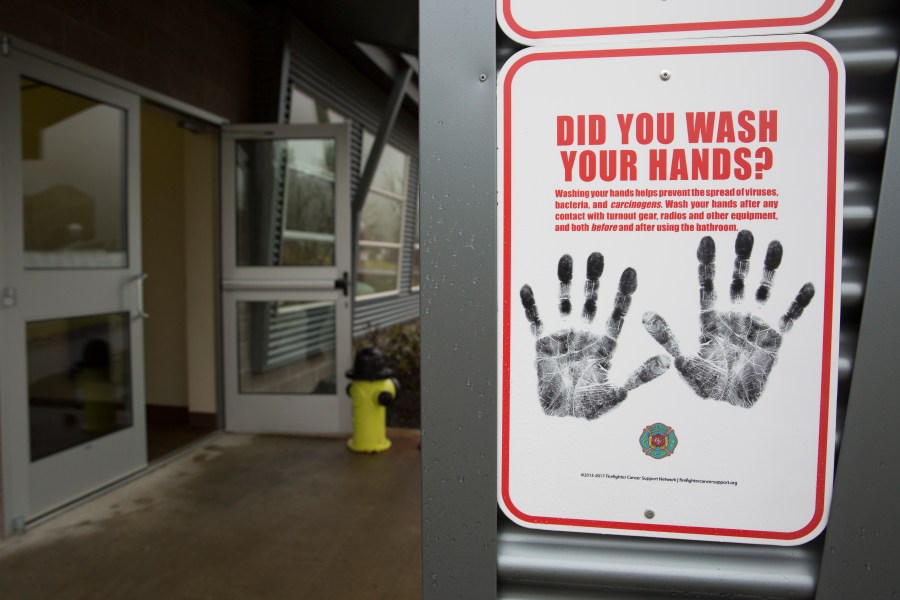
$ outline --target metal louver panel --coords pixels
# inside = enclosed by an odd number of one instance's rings
[[[533,597],[558,597],[552,587],[592,588],[651,591],[669,597],[676,593],[713,594],[719,596],[803,598],[811,596],[815,590],[819,566],[819,549],[807,547],[792,548],[630,538],[524,530],[512,524],[503,524],[498,533],[498,568],[501,578],[519,583],[518,587],[502,588],[499,598],[506,600]],[[542,595],[523,595],[524,583],[543,586]]]
[[[419,294],[410,294],[399,298],[389,303],[373,301],[358,304],[354,315],[353,334],[356,339],[363,336],[374,327],[382,328],[401,323],[407,322],[419,314]]]
[[[267,368],[272,368],[305,360],[309,357],[329,351],[334,348],[335,316],[332,305],[318,305],[314,304],[299,310],[288,311],[281,314],[275,313],[270,317],[268,333],[267,360]]]
[[[299,23],[294,22],[290,38],[290,83],[319,99],[344,116],[361,124],[371,132],[377,131],[388,95],[360,74],[336,52]],[[388,142],[410,154],[417,154],[417,126],[414,118],[409,114],[401,113]]]
[[[290,83],[323,102],[353,122],[351,141],[351,197],[355,197],[358,180],[360,176],[363,128],[373,133],[377,132],[387,99],[387,94],[361,75],[333,49],[328,46],[301,24],[294,22],[290,37]],[[418,171],[418,132],[415,118],[402,110],[387,142],[411,156],[407,198],[404,215],[398,294],[354,303],[353,326],[354,338],[363,335],[372,327],[384,327],[412,320],[419,316],[418,293],[410,293],[409,286],[416,218],[416,202],[419,184]],[[289,97],[290,89],[284,94]]]

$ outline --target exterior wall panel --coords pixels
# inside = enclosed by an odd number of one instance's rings
[[[520,47],[500,34],[484,32],[470,25],[496,6],[488,0],[470,0],[449,10],[439,0],[421,2],[422,132],[423,179],[422,202],[423,251],[423,338],[423,478],[424,598],[498,597],[510,600],[545,598],[661,598],[676,597],[808,598],[887,597],[899,588],[891,544],[898,530],[896,494],[892,490],[897,463],[894,453],[878,455],[877,445],[890,437],[896,413],[896,368],[890,366],[900,334],[892,314],[896,313],[898,184],[895,171],[900,104],[895,97],[900,36],[898,13],[892,0],[846,1],[832,23],[816,33],[836,45],[847,67],[846,181],[838,412],[839,454],[831,524],[822,537],[797,547],[770,547],[549,532],[524,529],[498,515],[496,530],[485,523],[473,527],[473,520],[489,505],[496,509],[496,439],[495,404],[476,392],[494,389],[496,310],[492,297],[482,305],[479,293],[467,285],[475,274],[494,293],[497,278],[470,261],[460,269],[448,258],[463,247],[451,240],[457,231],[484,233],[472,219],[494,228],[493,203],[483,202],[478,184],[496,180],[492,156],[488,165],[478,162],[485,145],[494,145],[495,113],[486,100],[472,91],[470,80],[487,59],[500,65]],[[492,233],[478,237],[481,253],[495,252]],[[461,114],[481,123],[482,130],[474,132],[461,121]],[[464,174],[472,186],[468,191],[455,183]],[[491,465],[471,454],[486,449]],[[465,356],[449,348],[464,339]],[[483,551],[492,546],[496,534],[496,555],[487,558]],[[454,204],[436,202],[446,191]],[[477,349],[467,338],[482,333]],[[495,591],[484,581],[496,573]],[[485,55],[496,38],[495,55]],[[864,363],[854,368],[858,350]],[[456,379],[466,379],[467,387],[457,385]],[[481,484],[470,483],[474,471]],[[491,123],[481,120],[490,110]],[[840,437],[846,417],[846,438]]]
[[[644,539],[541,532],[520,528],[501,515],[498,524],[498,598],[513,600],[544,597],[575,598],[623,598],[626,592],[642,599],[675,595],[717,596],[728,593],[745,598],[815,598],[824,549],[822,537],[797,548],[759,547]],[[883,173],[886,169],[885,155],[894,97],[894,86],[900,49],[900,36],[888,2],[881,1],[860,20],[859,9],[852,19],[839,12],[830,25],[815,33],[831,42],[841,53],[847,68],[846,153],[846,179],[838,407],[838,440],[840,444],[845,415],[854,408],[848,406],[867,281]],[[839,487],[847,480],[835,479],[836,497],[841,497]],[[842,579],[824,576],[838,586]],[[898,199],[881,194],[881,201]],[[830,595],[819,593],[821,597],[846,597]]]
[[[378,130],[389,95],[363,76],[335,51],[300,23],[296,22],[292,25],[289,45],[290,51],[290,84],[321,101],[353,122],[351,145],[351,198],[355,196],[361,172],[362,132],[364,128],[374,135]],[[418,175],[419,150],[416,117],[402,110],[387,141],[411,157],[410,170],[404,216],[398,293],[359,301],[354,304],[353,331],[357,338],[373,327],[380,328],[413,320],[419,316],[418,293],[409,291],[413,238],[415,233],[416,203],[419,182]],[[290,93],[290,85],[285,93]]]

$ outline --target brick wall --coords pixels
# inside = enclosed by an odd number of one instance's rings
[[[215,0],[0,0],[0,31],[155,91],[168,95],[236,122],[249,121],[252,115],[252,29],[250,24],[233,10],[221,8],[227,4]]]

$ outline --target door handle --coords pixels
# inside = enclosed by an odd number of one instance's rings
[[[346,296],[348,295],[350,286],[349,281],[348,272],[344,271],[342,276],[340,279],[336,279],[334,283],[334,289],[340,289],[343,291],[343,295]]]
[[[148,319],[150,315],[144,310],[144,281],[150,276],[146,273],[142,273],[135,278],[137,299],[137,317],[141,319]]]

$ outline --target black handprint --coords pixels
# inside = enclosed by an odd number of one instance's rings
[[[701,345],[698,355],[691,358],[683,356],[669,327],[660,315],[648,311],[643,317],[643,322],[650,335],[674,356],[676,368],[683,378],[700,397],[728,402],[733,405],[748,408],[756,403],[764,389],[785,334],[814,297],[814,287],[810,282],[803,285],[795,299],[781,319],[777,330],[751,313],[723,312],[713,309],[716,297],[713,281],[715,276],[715,245],[711,237],[706,236],[700,242],[697,253],[699,262]],[[732,303],[743,299],[744,285],[754,241],[751,233],[745,230],[738,234],[735,246],[736,255],[731,290]],[[756,293],[757,301],[764,304],[768,299],[775,272],[781,263],[783,252],[780,242],[772,241],[767,250],[762,281]]]
[[[668,357],[661,355],[650,358],[633,373],[621,388],[608,382],[608,373],[625,317],[631,303],[631,296],[637,288],[637,278],[635,270],[628,267],[622,274],[613,312],[609,317],[606,334],[601,337],[589,331],[566,329],[541,337],[543,326],[539,318],[532,288],[526,284],[522,287],[520,295],[532,332],[537,338],[535,363],[538,379],[538,394],[545,414],[557,416],[571,416],[593,420],[625,401],[628,392],[654,379],[667,370],[670,364]],[[597,308],[597,291],[604,264],[603,254],[596,252],[588,257],[583,318],[588,325],[593,321]],[[571,311],[570,293],[572,276],[572,258],[565,254],[559,261],[560,298],[559,307],[562,316],[567,317]]]

